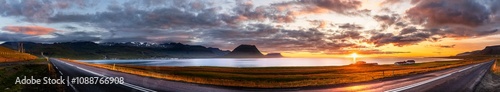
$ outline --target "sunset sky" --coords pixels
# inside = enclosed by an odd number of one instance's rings
[[[106,42],[152,42],[156,43],[173,42],[180,42],[186,44],[207,46],[230,50],[241,44],[255,44],[263,53],[280,52],[287,57],[335,57],[358,53],[361,57],[382,56],[418,57],[423,56],[448,56],[467,51],[478,50],[490,45],[500,45],[498,28],[500,27],[500,0],[289,0],[254,0],[250,1],[244,0],[0,0],[0,42],[13,41],[27,41],[49,43],[58,42],[81,41]]]

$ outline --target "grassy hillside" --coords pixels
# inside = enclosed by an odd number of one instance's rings
[[[500,75],[500,59],[497,59],[495,63],[496,64],[492,66],[492,69],[495,74]]]
[[[0,46],[0,62],[8,62],[23,61],[30,60],[38,58],[37,57],[29,54],[24,53],[20,53],[16,51],[12,50],[2,46]]]

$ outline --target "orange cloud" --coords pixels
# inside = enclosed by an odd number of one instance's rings
[[[44,27],[40,26],[7,26],[3,27],[3,31],[4,30],[12,32],[20,33],[30,35],[45,35],[51,33],[55,31],[55,29],[51,28]]]

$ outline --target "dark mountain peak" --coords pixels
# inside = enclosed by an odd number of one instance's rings
[[[259,51],[255,45],[241,44],[243,45],[240,45],[233,50],[228,54],[224,57],[229,57],[244,58],[259,57],[263,57],[264,55]]]
[[[243,44],[235,48],[232,52],[237,53],[246,53],[251,54],[262,55],[260,51],[259,51],[255,45],[251,45]]]
[[[488,46],[486,47],[482,50],[481,50],[480,54],[485,55],[500,55],[500,45],[496,45],[494,46]]]

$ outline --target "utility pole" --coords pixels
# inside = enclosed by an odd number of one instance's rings
[[[22,42],[18,42],[18,52],[23,53],[25,52],[24,47]]]
[[[22,51],[22,53],[25,53],[24,45],[25,44],[21,43]]]
[[[18,52],[22,53],[21,52],[21,43],[19,42],[18,41],[17,46]]]

